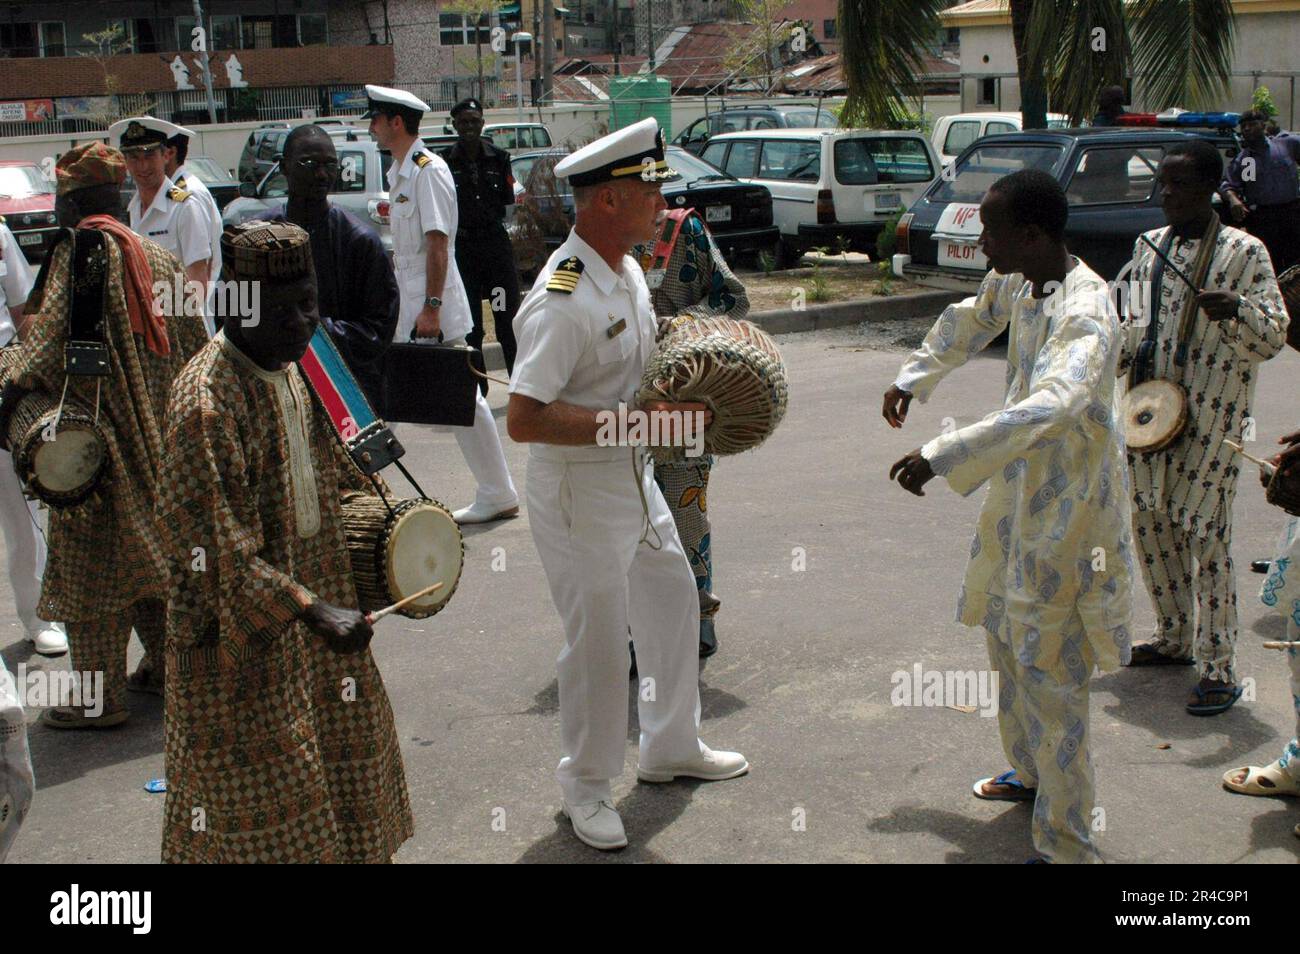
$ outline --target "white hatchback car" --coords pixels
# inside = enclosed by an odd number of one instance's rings
[[[972,143],[983,136],[1022,131],[1022,114],[1017,112],[990,112],[963,113],[941,117],[936,120],[932,134],[932,142],[945,167],[953,161]],[[1068,117],[1062,114],[1048,113],[1048,128],[1065,128],[1069,126]]]
[[[776,250],[777,268],[793,267],[805,251],[817,246],[875,253],[876,238],[890,219],[910,206],[940,174],[940,162],[929,140],[922,133],[906,131],[803,129],[771,129],[721,134],[711,138],[700,157],[746,183],[764,186],[772,193],[774,221],[781,233]]]

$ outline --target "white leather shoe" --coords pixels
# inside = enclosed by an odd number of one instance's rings
[[[520,510],[517,503],[501,507],[488,507],[477,503],[454,511],[452,515],[456,523],[466,525],[487,523],[516,516]]]
[[[608,851],[626,847],[628,843],[621,818],[610,801],[599,801],[572,806],[561,800],[562,811],[572,821],[574,832],[580,841],[596,849]]]
[[[657,768],[647,768],[638,766],[638,778],[642,781],[652,783],[663,783],[670,782],[678,777],[688,777],[711,781],[726,780],[746,774],[751,766],[740,752],[714,751],[701,743],[701,752],[698,759],[685,763]]]
[[[35,632],[28,631],[27,639],[34,644],[35,651],[39,654],[49,656],[57,656],[68,652],[68,643],[66,633],[60,623],[42,622],[40,629]]]

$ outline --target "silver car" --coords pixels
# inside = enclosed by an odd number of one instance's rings
[[[341,170],[328,198],[331,204],[343,207],[360,220],[373,226],[379,234],[387,251],[391,254],[391,238],[386,175],[393,161],[391,154],[383,150],[372,139],[350,138],[346,141],[334,139]],[[282,211],[287,200],[287,182],[278,161],[257,185],[248,182],[240,183],[240,196],[229,203],[223,211],[223,224],[230,225],[257,218],[271,211]]]

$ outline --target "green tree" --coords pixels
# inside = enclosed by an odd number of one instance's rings
[[[842,70],[848,89],[847,99],[840,116],[841,125],[848,127],[899,128],[909,119],[908,101],[920,97],[919,77],[925,72],[923,56],[932,45],[940,28],[939,13],[951,4],[946,0],[840,0],[838,9],[841,43]]]
[[[1235,28],[1232,0],[1009,0],[1025,128],[1045,127],[1048,99],[1055,111],[1067,114],[1076,124],[1093,113],[1099,91],[1106,85],[1121,84],[1129,71],[1138,77],[1143,99],[1157,110],[1177,105],[1198,110],[1218,106],[1228,94]]]

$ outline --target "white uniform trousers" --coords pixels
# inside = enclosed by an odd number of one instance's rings
[[[9,576],[14,595],[16,611],[28,634],[35,635],[44,625],[37,612],[47,555],[46,542],[38,527],[36,502],[25,499],[10,453],[0,451],[0,527],[5,541]]]
[[[593,461],[558,461],[529,456],[526,498],[532,532],[567,639],[557,661],[562,750],[557,776],[567,803],[578,804],[611,799],[611,780],[623,774],[628,720],[629,623],[639,667],[637,686],[641,766],[655,768],[697,759],[700,754],[698,673],[699,607],[695,581],[669,510],[642,451],[622,447],[616,459]],[[635,480],[639,477],[653,528],[642,543],[645,519]]]

